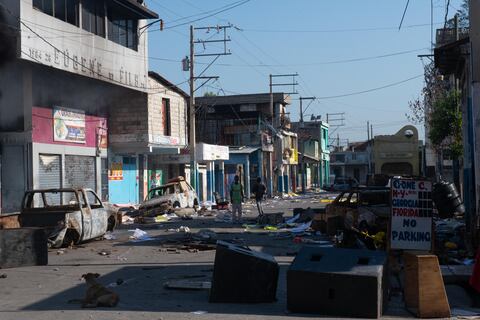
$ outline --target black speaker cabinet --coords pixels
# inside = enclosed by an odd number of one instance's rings
[[[276,293],[279,270],[279,266],[273,257],[269,255],[251,250],[248,248],[222,241],[218,241],[215,258],[212,285],[210,293],[210,302],[237,303],[263,303],[276,301]]]
[[[44,230],[37,228],[21,228],[17,229],[4,229],[0,230],[0,268],[10,268],[26,266],[47,265],[48,263],[48,255],[47,238]]]
[[[325,248],[306,246],[301,249],[287,272],[287,306],[290,311],[296,313],[307,313],[341,317],[377,318],[381,316],[387,302],[386,294],[388,289],[386,268],[387,260],[385,253],[376,251],[332,248]]]

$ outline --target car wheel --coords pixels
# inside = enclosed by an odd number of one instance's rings
[[[107,230],[105,231],[109,231],[111,232],[115,229],[116,225],[116,220],[115,215],[114,217],[113,215],[108,218]]]
[[[178,202],[174,202],[173,206],[171,207],[175,208],[173,209],[180,208],[180,203]]]
[[[198,211],[199,209],[199,204],[197,199],[194,199],[194,205],[193,207],[195,211]]]

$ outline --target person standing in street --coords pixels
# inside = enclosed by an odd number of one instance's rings
[[[264,196],[266,192],[266,187],[264,183],[263,185],[261,178],[257,176],[256,182],[252,188],[252,192],[254,193],[258,211],[260,217],[264,215],[262,204]]]
[[[233,222],[241,222],[242,214],[242,202],[244,198],[243,188],[240,182],[239,176],[237,175],[236,175],[232,184],[230,188],[230,197],[232,205],[232,214]]]

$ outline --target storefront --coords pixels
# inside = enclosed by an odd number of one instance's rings
[[[34,189],[65,188],[90,188],[106,199],[104,180],[102,184],[103,163],[102,159],[106,159],[107,153],[107,118],[99,116],[86,114],[84,111],[59,107],[32,107],[32,161],[33,185]]]

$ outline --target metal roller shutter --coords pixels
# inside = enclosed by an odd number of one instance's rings
[[[61,188],[61,156],[59,155],[39,154],[39,185],[38,183],[40,189],[52,189]],[[50,205],[60,204],[60,200],[59,195],[49,194],[47,200]]]
[[[65,188],[89,188],[96,191],[96,174],[95,157],[82,156],[66,155],[65,158]]]

